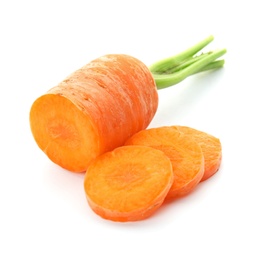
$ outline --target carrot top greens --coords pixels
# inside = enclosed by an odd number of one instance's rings
[[[154,78],[156,83],[157,89],[161,89],[169,87],[176,84],[180,82],[189,76],[201,72],[221,68],[224,64],[224,60],[216,60],[220,57],[226,53],[226,49],[216,50],[198,54],[199,51],[201,50],[211,42],[212,42],[214,38],[213,36],[209,36],[195,45],[178,54],[159,61],[151,65],[149,68]]]

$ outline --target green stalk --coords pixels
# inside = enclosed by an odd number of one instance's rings
[[[218,61],[214,61],[208,64],[204,67],[195,73],[194,74],[205,71],[210,70],[218,69],[219,68],[223,67],[223,66],[225,62],[224,60],[216,60]]]
[[[196,54],[199,51],[209,44],[209,43],[213,41],[214,37],[212,35],[197,43],[197,44],[178,54],[171,57],[166,58],[155,63],[150,66],[149,68],[151,72],[164,72],[171,68],[179,65],[180,63]]]
[[[181,70],[189,66],[200,59],[201,59],[207,55],[209,55],[211,52],[207,53],[204,53],[198,56],[193,57],[186,60],[181,63],[178,63],[180,64],[176,66],[171,68],[166,71],[162,73],[160,72],[155,72],[158,74],[170,74]]]
[[[174,56],[164,59],[153,64],[149,68],[152,73],[156,83],[158,89],[169,87],[176,84],[180,82],[189,76],[193,75],[200,72],[221,68],[224,64],[224,60],[215,60],[217,59],[226,53],[226,49],[211,51],[206,53],[202,53],[199,55],[194,55],[213,40],[213,36],[209,36],[209,37],[183,52]]]

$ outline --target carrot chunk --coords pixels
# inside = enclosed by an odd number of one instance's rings
[[[179,126],[173,126],[173,128],[189,136],[200,145],[204,156],[204,174],[201,180],[202,181],[206,180],[216,173],[218,170],[221,164],[222,156],[222,148],[220,140],[214,136],[207,133],[190,127],[185,126],[181,126],[177,125]]]
[[[173,182],[173,176],[172,165],[168,157],[162,152],[153,148],[145,146],[122,146],[104,154],[96,158],[89,166],[86,172],[84,182],[84,189],[89,204],[93,211],[100,216],[105,219],[122,222],[143,220],[152,215],[162,204]]]
[[[191,192],[197,185],[200,181],[203,175],[204,171],[204,161],[202,151],[200,146],[193,140],[188,136],[173,128],[165,126],[165,127],[152,128],[143,130],[137,133],[130,138],[126,141],[125,145],[142,145],[151,147],[162,151],[168,156],[171,161],[173,167],[174,179],[172,186],[167,195],[167,199],[171,199],[183,196]]]
[[[118,54],[110,54],[98,58],[92,61],[70,75],[65,79],[42,96],[36,99],[33,104],[30,111],[30,125],[33,136],[37,144],[46,155],[55,163],[68,170],[75,172],[85,172],[90,162],[99,155],[111,150],[122,145],[132,135],[148,126],[156,112],[158,105],[158,95],[154,79],[147,66],[139,60],[128,55]]]

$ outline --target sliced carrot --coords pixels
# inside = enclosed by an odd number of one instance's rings
[[[72,74],[56,86],[40,97],[36,99],[31,108],[30,115],[30,124],[32,133],[36,142],[42,151],[55,163],[62,167],[74,172],[85,172],[89,164],[94,158],[123,144],[133,134],[147,127],[155,114],[158,106],[158,95],[154,79],[147,66],[136,58],[127,55],[117,54],[110,54],[94,60]]]
[[[204,169],[204,174],[201,180],[202,181],[203,181],[209,178],[217,172],[220,166],[222,158],[222,148],[220,140],[214,136],[207,133],[190,127],[184,126],[173,126],[173,128],[185,134],[190,136],[192,138],[201,146],[204,157],[205,164]]]
[[[200,181],[203,175],[204,171],[204,161],[202,151],[200,147],[196,142],[186,135],[178,131],[174,128],[165,126],[165,127],[152,128],[143,130],[137,133],[130,138],[126,141],[125,145],[142,145],[151,147],[163,151],[170,159],[173,167],[174,177],[174,181],[171,188],[168,193],[167,199],[171,199],[186,195],[192,191],[197,185]]]
[[[84,182],[84,188],[88,202],[93,211],[100,216],[105,219],[122,222],[141,220],[151,216],[162,204],[173,182],[173,174],[171,162],[167,156],[159,150],[144,146],[122,146],[104,154],[96,158],[89,166],[86,172]]]

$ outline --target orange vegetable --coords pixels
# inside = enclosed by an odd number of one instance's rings
[[[151,73],[147,67],[142,62],[137,59],[127,55],[113,55],[115,54],[101,57],[91,62],[75,72],[45,94],[37,99],[32,105],[30,113],[30,123],[32,132],[36,142],[39,146],[53,162],[73,172],[82,172],[86,170],[90,162],[99,155],[122,145],[133,134],[147,127],[155,114],[158,106],[158,95],[155,82]]]
[[[174,181],[171,188],[168,193],[167,199],[171,199],[186,195],[192,191],[197,185],[200,181],[203,175],[204,171],[204,160],[201,148],[196,142],[187,135],[181,133],[174,128],[164,126],[166,127],[161,127],[142,130],[134,135],[126,141],[125,145],[140,145],[149,146],[153,148],[158,149],[162,151],[168,156],[171,161],[173,167],[174,177]]]
[[[196,142],[201,146],[204,157],[204,174],[201,180],[202,181],[203,181],[209,178],[217,172],[220,166],[222,158],[222,148],[220,140],[214,136],[213,136],[209,134],[190,127],[184,126],[173,126],[173,128],[185,134],[190,136]]]
[[[104,154],[96,158],[89,166],[85,175],[84,188],[88,202],[93,211],[104,219],[123,222],[128,221],[136,221],[144,219],[152,215],[160,206],[163,202],[173,182],[173,175],[171,162],[167,156],[159,150],[144,146],[122,146]]]

